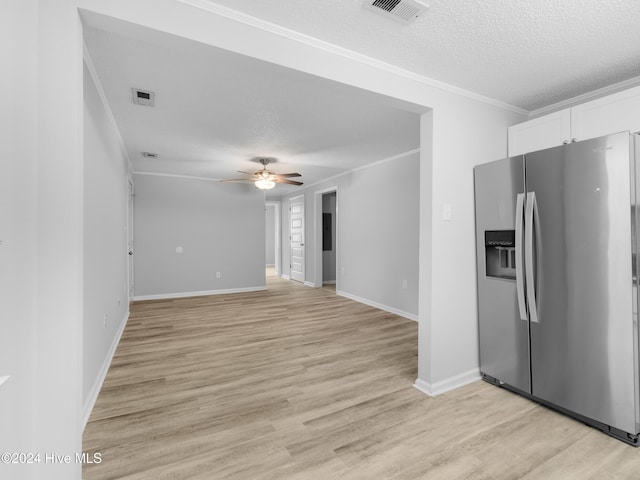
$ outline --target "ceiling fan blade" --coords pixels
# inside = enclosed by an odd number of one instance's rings
[[[301,182],[285,179],[281,178],[277,178],[274,180],[278,183],[288,184],[295,185],[303,185],[303,182]]]
[[[237,173],[239,173],[253,176],[256,175],[256,172],[249,172],[241,171],[237,171]]]
[[[288,173],[276,174],[276,176],[281,177],[298,177],[302,176],[301,174],[296,172],[297,173]]]
[[[228,179],[218,180],[221,182],[226,183],[224,182],[247,183],[254,183],[255,181],[254,179],[246,178],[242,179]]]

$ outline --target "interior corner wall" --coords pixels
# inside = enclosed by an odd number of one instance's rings
[[[287,197],[287,205],[290,198],[303,193],[305,197],[305,277],[308,281],[317,277],[314,258],[323,257],[312,255],[316,248],[322,250],[322,244],[316,246],[316,231],[321,228],[321,218],[316,218],[315,211],[321,211],[314,202],[322,202],[322,196],[316,193],[337,186],[337,223],[336,227],[337,261],[337,292],[347,296],[413,318],[418,316],[419,178],[419,153],[415,152],[404,157],[375,164],[298,191]],[[289,250],[289,244],[283,250]]]
[[[432,367],[434,359],[431,355],[433,338],[431,334],[431,327],[432,319],[431,314],[432,296],[432,271],[433,249],[432,245],[433,219],[433,178],[433,152],[434,112],[432,110],[421,115],[420,124],[420,142],[421,146],[420,155],[420,197],[419,220],[420,227],[419,264],[419,288],[418,351],[418,376],[415,384],[421,383],[425,391],[430,390],[430,381],[432,377]]]
[[[83,313],[83,402],[86,419],[97,397],[116,345],[128,316],[127,233],[128,161],[121,147],[118,135],[110,121],[95,84],[85,65],[84,72],[84,273],[83,278],[84,290]]]
[[[265,289],[265,201],[263,192],[245,184],[223,184],[213,181],[175,177],[137,174],[135,178],[134,224],[135,238],[135,299],[184,296]],[[216,272],[220,272],[220,278],[216,278]]]

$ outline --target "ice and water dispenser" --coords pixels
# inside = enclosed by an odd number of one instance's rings
[[[501,230],[497,231],[485,231],[485,247],[486,275],[490,277],[515,280],[516,272],[515,230]]]

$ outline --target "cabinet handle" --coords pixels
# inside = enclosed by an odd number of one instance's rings
[[[570,143],[569,142],[568,140],[564,140],[562,143],[564,144],[562,145],[566,145]]]
[[[571,143],[576,143],[577,142],[577,138],[572,138]]]

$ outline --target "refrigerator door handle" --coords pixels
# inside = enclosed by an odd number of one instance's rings
[[[524,203],[525,193],[521,193],[517,194],[515,220],[515,260],[517,296],[519,312],[521,320],[528,320],[525,298],[524,280],[523,275],[524,274],[522,257],[523,229]]]
[[[536,300],[535,282],[534,273],[534,254],[533,250],[534,230],[534,221],[537,209],[535,192],[527,192],[526,202],[525,223],[525,264],[527,292],[527,298],[530,317],[530,322],[539,323]]]

